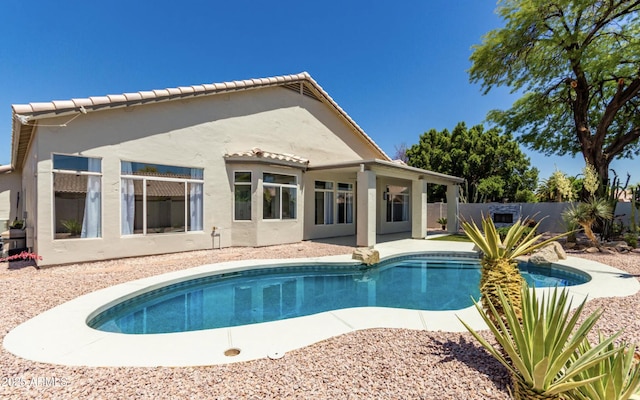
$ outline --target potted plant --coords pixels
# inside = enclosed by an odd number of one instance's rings
[[[82,229],[82,223],[74,219],[70,219],[68,220],[62,220],[61,223],[63,227],[67,230],[71,237],[75,237],[80,236]]]
[[[15,219],[10,226],[10,229],[17,229],[19,230],[24,229],[24,220],[21,220]]]
[[[447,222],[447,218],[445,218],[442,217],[437,220],[437,223],[441,225],[442,230],[446,230]]]

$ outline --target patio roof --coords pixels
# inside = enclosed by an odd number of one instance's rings
[[[189,98],[206,96],[271,87],[280,87],[298,92],[303,95],[326,104],[359,135],[378,152],[381,158],[389,160],[391,159],[307,72],[297,74],[219,83],[206,84],[163,89],[66,100],[57,100],[49,102],[39,102],[12,105],[12,151],[11,164],[13,168],[21,169],[30,142],[37,126],[37,121],[42,119],[65,116],[71,117],[69,121],[85,114],[105,110],[138,106],[154,103],[181,100]]]
[[[391,161],[375,159],[369,160],[358,160],[340,163],[319,165],[310,165],[307,170],[308,172],[326,170],[339,170],[355,172],[362,170],[371,170],[385,176],[393,176],[406,179],[418,176],[417,177],[430,183],[447,185],[464,183],[464,179],[457,177],[409,166],[400,161]]]

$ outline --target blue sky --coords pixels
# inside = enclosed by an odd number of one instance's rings
[[[149,1],[113,0],[107,1],[5,1],[0,7],[0,37],[4,38],[0,51],[0,164],[10,163],[11,123],[11,104],[57,100],[288,74],[307,71],[388,154],[393,156],[396,147],[403,143],[409,146],[418,142],[420,134],[430,129],[451,129],[462,120],[469,126],[482,123],[488,110],[509,107],[516,98],[505,87],[483,96],[479,86],[470,84],[467,73],[472,45],[480,43],[483,34],[503,24],[494,13],[495,3],[490,1],[444,0],[389,2],[359,1],[279,1],[263,2],[243,0],[227,1],[161,0]],[[557,168],[572,175],[578,174],[584,165],[582,157],[546,157],[528,150],[533,165],[540,169],[540,178],[546,178]],[[632,160],[612,164],[620,176],[632,171]],[[630,183],[636,183],[640,178],[636,171]]]

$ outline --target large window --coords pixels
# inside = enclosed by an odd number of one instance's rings
[[[387,204],[387,222],[394,222],[409,221],[409,187],[388,185],[386,190]]]
[[[334,187],[333,182],[315,181],[315,223],[318,225],[324,225],[333,224],[334,220]]]
[[[348,224],[353,223],[353,201],[354,197],[353,192],[353,185],[345,183],[337,183],[337,196],[336,200],[337,204],[337,224]]]
[[[296,177],[294,176],[269,173],[263,173],[263,219],[296,219],[297,193]]]
[[[198,231],[203,231],[203,170],[198,168],[192,168],[133,162],[121,161],[121,231],[122,235]]]
[[[318,225],[327,225],[336,223],[341,224],[353,223],[353,184],[347,183],[338,183],[323,181],[315,181],[315,223]]]
[[[234,172],[234,220],[240,221],[243,220],[251,220],[251,202],[252,180],[252,172]]]
[[[67,155],[53,154],[54,213],[55,239],[74,238],[94,238],[101,237],[101,159]]]

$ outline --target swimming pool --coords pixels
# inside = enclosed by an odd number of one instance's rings
[[[456,310],[429,311],[380,307],[358,307],[335,310],[294,318],[222,328],[160,334],[126,334],[102,331],[89,327],[87,322],[102,312],[122,302],[153,290],[178,283],[210,276],[261,268],[267,269],[315,264],[329,265],[334,263],[353,264],[350,253],[344,255],[289,259],[234,260],[214,263],[126,282],[89,293],[59,305],[15,327],[4,337],[3,347],[16,356],[39,362],[71,366],[122,367],[190,366],[234,363],[276,356],[323,341],[332,337],[364,329],[388,328],[451,332],[467,332],[459,319],[463,320],[476,330],[488,329],[474,306]],[[584,284],[567,287],[575,306],[585,299],[633,295],[640,290],[640,284],[637,279],[623,271],[586,259],[570,257],[553,266],[568,271],[577,270],[592,277]],[[383,260],[426,252],[436,257],[451,254],[466,254],[467,259],[475,254],[472,243],[406,239],[375,245]],[[542,288],[537,293],[542,296],[550,290]]]
[[[132,334],[148,334],[182,332],[238,326],[293,318],[341,309],[360,307],[381,307],[432,311],[459,310],[473,305],[472,298],[479,299],[480,266],[477,258],[457,256],[453,253],[448,255],[417,254],[391,258],[371,267],[350,263],[337,264],[278,266],[216,274],[167,285],[141,294],[118,303],[88,320],[89,326],[102,331]],[[589,282],[589,275],[569,268],[543,267],[522,263],[518,266],[528,283],[537,287],[571,286]]]

